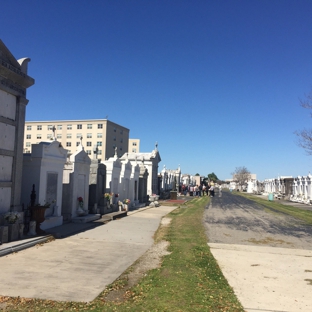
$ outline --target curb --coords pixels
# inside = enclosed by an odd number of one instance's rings
[[[53,238],[53,235],[46,235],[48,236],[38,238],[28,242],[23,243],[13,246],[8,247],[1,250],[0,251],[0,257],[16,252],[32,247],[39,243],[42,243],[47,241],[52,238]]]

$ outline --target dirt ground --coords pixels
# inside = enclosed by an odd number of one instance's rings
[[[210,243],[238,244],[291,248],[312,250],[312,227],[290,216],[283,214],[271,213],[264,211],[264,208],[252,201],[241,196],[236,196],[228,192],[222,192],[222,194],[216,193],[209,206],[205,211],[204,220],[206,226],[207,236]]]

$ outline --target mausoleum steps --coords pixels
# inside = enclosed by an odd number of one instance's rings
[[[99,214],[86,214],[88,215],[76,217],[72,219],[72,222],[75,223],[84,223],[91,222],[97,220],[101,218],[101,215]]]
[[[127,216],[127,211],[118,211],[116,212],[109,213],[102,215],[102,217],[98,220],[96,221],[98,222],[105,222],[115,220],[119,218],[121,218]]]

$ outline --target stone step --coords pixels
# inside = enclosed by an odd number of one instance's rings
[[[102,215],[102,216],[98,221],[98,222],[102,222],[116,220],[117,218],[121,218],[127,216],[127,211],[119,211],[117,212],[108,213],[104,215]]]
[[[136,204],[135,207],[134,207],[129,210],[134,210],[146,207],[147,206],[146,203],[138,203],[140,204]]]
[[[88,215],[76,217],[72,219],[72,222],[75,223],[84,223],[91,222],[97,220],[101,218],[101,215],[99,214],[88,214]]]

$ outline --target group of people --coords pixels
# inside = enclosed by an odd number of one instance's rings
[[[208,185],[202,184],[198,185],[191,187],[193,186],[188,186],[182,185],[182,192],[185,196],[187,192],[188,192],[194,196],[200,197],[205,195],[206,193],[206,196],[214,197],[215,193],[214,187],[214,183],[213,182],[211,183],[206,184]]]
[[[196,185],[195,189],[194,196],[205,196],[205,192],[206,194],[206,196],[214,197],[214,184],[212,184],[208,183],[207,187],[205,184]]]

